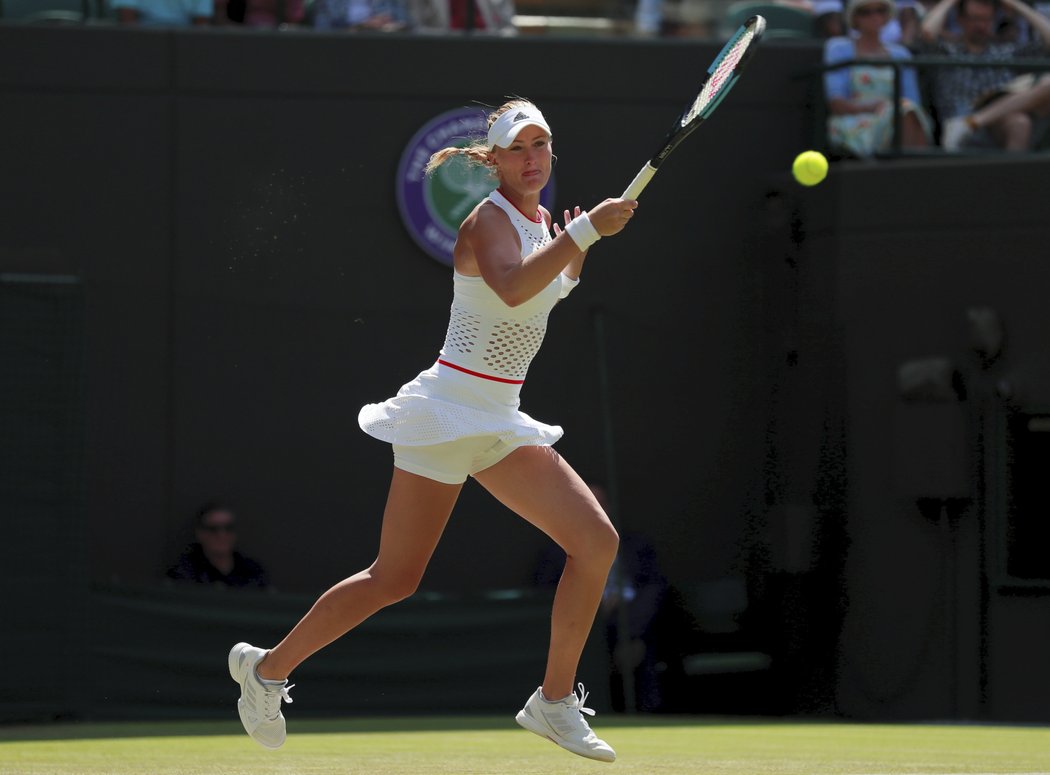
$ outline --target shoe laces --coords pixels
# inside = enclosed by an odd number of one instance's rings
[[[589,694],[585,689],[583,684],[581,681],[578,685],[579,695],[574,694],[576,701],[569,707],[573,707],[581,713],[586,715],[595,716],[597,712],[592,709],[585,707],[584,704]]]
[[[578,685],[578,694],[574,692],[572,701],[568,704],[568,709],[578,711],[575,715],[575,720],[578,724],[581,741],[588,744],[593,744],[598,742],[598,738],[590,727],[584,715],[595,716],[597,712],[592,709],[585,706],[586,699],[589,695],[581,681]]]
[[[263,714],[266,719],[270,721],[276,720],[280,713],[281,702],[283,701],[289,704],[293,702],[289,692],[295,685],[284,684],[279,686],[265,686],[265,690],[263,693]]]

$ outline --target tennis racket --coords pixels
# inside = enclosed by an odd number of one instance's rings
[[[766,23],[764,17],[756,15],[748,19],[728,41],[707,70],[707,74],[696,96],[679,117],[663,141],[658,151],[641,169],[623,194],[623,198],[636,199],[656,173],[659,167],[679,144],[712,114],[731,89],[738,79],[764,33]]]

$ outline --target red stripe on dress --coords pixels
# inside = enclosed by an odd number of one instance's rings
[[[476,377],[492,381],[508,384],[523,384],[525,380],[515,380],[502,378],[488,375],[471,370],[446,361],[438,358],[437,363],[454,369]]]

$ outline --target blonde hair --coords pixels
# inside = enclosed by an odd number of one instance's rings
[[[464,156],[469,164],[486,167],[493,170],[487,138],[477,139],[464,146],[452,146],[444,148],[432,154],[424,170],[426,175],[430,175],[440,166],[454,156]],[[509,110],[528,106],[535,107],[531,101],[521,98],[514,98],[504,103],[489,114],[487,118],[487,128],[491,128],[497,119]]]

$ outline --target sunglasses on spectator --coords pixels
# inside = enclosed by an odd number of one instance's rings
[[[224,532],[228,533],[232,533],[236,532],[236,528],[234,524],[218,524],[216,525],[202,525],[201,529],[212,534],[216,534]]]
[[[885,5],[879,4],[858,7],[854,12],[855,16],[885,15],[888,15],[888,9]]]

